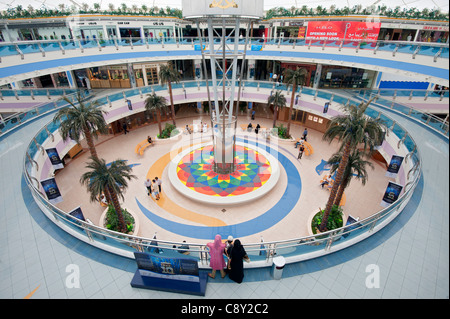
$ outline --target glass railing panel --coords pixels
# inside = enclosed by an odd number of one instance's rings
[[[402,127],[401,127],[397,124],[395,122],[393,129],[390,125],[389,127],[391,127],[392,132],[400,139],[401,139],[405,136],[405,132]]]
[[[14,45],[2,45],[4,46],[0,46],[0,56],[4,56],[17,55],[18,53]]]
[[[407,135],[404,141],[404,143],[408,150],[410,152],[414,150],[415,144],[411,137],[408,135]]]
[[[41,45],[44,51],[56,51],[61,50],[59,44],[60,43],[54,42],[42,42]]]
[[[25,54],[32,53],[36,53],[40,52],[39,46],[36,44],[24,44],[22,45],[18,45],[19,49]]]

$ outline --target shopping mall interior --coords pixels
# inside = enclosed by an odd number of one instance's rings
[[[128,1],[87,4],[74,1],[58,5],[36,0],[0,4],[0,113],[1,235],[0,299],[156,299],[217,300],[340,299],[449,299],[449,10],[447,1],[349,1],[341,7],[333,2],[256,0],[212,1]],[[213,268],[213,243],[218,234],[223,245],[241,243],[248,258],[241,260],[243,279],[235,281],[234,267],[224,276],[208,276]],[[232,248],[219,255],[225,264],[231,259]]]

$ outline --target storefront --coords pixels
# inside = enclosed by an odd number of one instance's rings
[[[281,69],[283,73],[285,69],[290,69],[295,70],[298,68],[302,68],[308,71],[307,72],[307,73],[304,85],[305,86],[309,87],[311,83],[311,78],[314,74],[316,70],[316,65],[314,64],[306,64],[290,63],[286,63],[282,62],[281,65]]]
[[[136,86],[138,87],[151,85],[160,83],[159,82],[158,74],[159,72],[159,63],[148,63],[144,64],[133,64],[133,69],[134,75],[136,79]]]
[[[113,66],[92,67],[87,70],[88,76],[90,83],[91,89],[102,88],[131,88],[130,78],[128,74],[126,65],[117,65]]]
[[[321,76],[319,84],[319,88],[371,88],[377,72],[375,71],[361,69],[329,65],[323,65],[322,67]]]
[[[419,30],[419,33],[416,41],[421,42],[447,43],[449,34],[449,27],[437,26],[424,26],[422,30]]]

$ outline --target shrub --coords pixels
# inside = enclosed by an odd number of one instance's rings
[[[158,134],[157,137],[161,139],[165,139],[169,138],[173,135],[175,135],[179,133],[179,132],[175,125],[168,123],[167,124],[166,122],[165,127],[162,131],[161,134]]]
[[[105,227],[110,230],[117,231],[119,231],[119,224],[117,215],[113,206],[114,205],[109,205],[108,208],[105,221]],[[127,232],[132,232],[134,228],[135,221],[133,217],[126,209],[122,209],[122,215],[123,213],[125,223],[127,228]]]
[[[290,137],[290,135],[288,135],[287,129],[283,124],[275,126],[272,130],[272,134],[278,136],[278,138],[285,139],[289,139]]]
[[[342,227],[343,225],[343,213],[342,208],[337,205],[333,205],[332,209],[329,216],[327,224],[327,230],[330,230]],[[324,210],[320,210],[314,217],[311,223],[311,227],[314,234],[316,234],[316,231],[319,227],[322,221]]]

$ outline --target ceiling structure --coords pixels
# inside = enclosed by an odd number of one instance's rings
[[[264,0],[264,9],[268,10],[275,7],[283,7],[287,8],[296,7],[300,8],[305,5],[310,8],[315,8],[320,5],[327,8],[333,5],[337,8],[347,7],[351,8],[357,5],[362,5],[363,8],[373,5],[378,6],[385,6],[389,8],[394,8],[398,6],[402,8],[415,8],[421,10],[425,8],[432,9],[437,8],[443,12],[449,12],[449,4],[448,0],[346,0],[342,1],[330,0]],[[6,10],[9,8],[14,8],[20,5],[22,8],[26,8],[30,5],[36,9],[45,7],[49,9],[58,9],[60,3],[64,3],[66,6],[77,5],[81,6],[84,2],[91,6],[95,3],[98,3],[102,9],[107,10],[110,3],[114,4],[115,8],[119,8],[123,2],[130,8],[135,4],[139,9],[143,5],[150,7],[155,6],[164,8],[168,6],[174,8],[181,9],[182,0],[95,0],[91,1],[83,0],[69,0],[71,1],[55,0],[0,0],[0,10]]]

